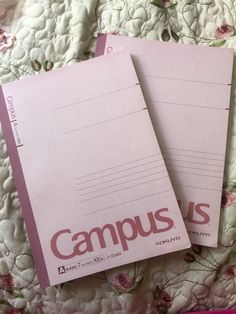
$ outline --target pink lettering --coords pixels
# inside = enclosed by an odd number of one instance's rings
[[[127,218],[122,221],[116,222],[116,224],[119,236],[121,241],[122,247],[124,251],[128,250],[127,240],[130,241],[134,240],[136,239],[138,235],[138,231],[134,220],[130,218]],[[128,236],[125,231],[125,225],[129,225],[131,230],[131,235]]]
[[[54,255],[60,259],[69,259],[77,255],[73,252],[71,254],[67,255],[63,255],[58,249],[58,242],[57,244],[59,237],[64,236],[66,234],[71,234],[71,230],[69,229],[64,229],[59,231],[55,234],[54,235],[51,240],[51,248]]]
[[[138,236],[147,237],[153,234],[164,232],[173,228],[174,224],[173,220],[165,215],[168,211],[168,208],[162,208],[153,213],[151,212],[147,213],[148,226],[144,229],[141,217],[137,216],[133,218],[126,218],[113,224],[105,224],[102,228],[96,227],[88,231],[83,231],[76,233],[69,238],[71,242],[75,242],[72,253],[67,255],[61,252],[63,251],[59,244],[62,241],[69,241],[65,237],[71,234],[71,229],[63,229],[54,234],[51,240],[51,248],[54,255],[60,259],[68,259],[94,251],[94,240],[97,240],[101,249],[106,248],[108,239],[111,240],[113,245],[121,244],[123,251],[127,251],[129,248],[128,243],[135,240]],[[107,237],[105,237],[105,232],[107,233]]]
[[[183,214],[185,220],[190,223],[199,224],[208,224],[210,220],[210,218],[206,210],[210,208],[210,205],[205,203],[199,203],[195,204],[194,202],[189,202],[188,206],[187,211],[184,211],[184,209],[182,205],[182,203],[179,199],[178,203],[180,207],[183,212],[186,212],[186,214]]]
[[[157,211],[156,211],[155,215],[155,219],[160,222],[162,222],[166,224],[166,227],[162,228],[159,229],[158,232],[164,232],[169,230],[173,228],[174,224],[173,220],[171,218],[167,217],[161,215],[162,212],[168,212],[168,208],[165,208],[161,209]]]

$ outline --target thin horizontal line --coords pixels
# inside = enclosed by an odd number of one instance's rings
[[[23,146],[23,144],[21,144],[19,145],[15,146],[18,148]]]
[[[73,103],[62,106],[57,107],[56,110],[58,110],[73,106],[83,102],[85,102],[95,99],[103,97],[109,95],[125,90],[129,89],[138,85],[140,84],[138,83],[132,85],[119,89],[106,93],[95,96],[89,98],[83,99]]]
[[[180,160],[176,159],[169,158],[165,158],[165,160],[167,160],[181,162],[191,163],[204,165],[208,166],[221,167],[225,167],[222,165],[217,165],[204,163],[193,161]]]
[[[79,179],[89,176],[93,175],[106,171],[118,168],[122,166],[123,166],[133,163],[143,160],[158,156],[159,155],[161,155],[161,151],[160,153],[158,153],[148,156],[144,157],[131,161],[124,163],[111,167],[107,168],[94,172],[84,175],[77,177],[74,179]],[[163,158],[159,158],[161,159],[153,160],[156,161],[163,160]]]
[[[97,212],[105,210],[110,208],[114,208],[115,206],[119,206],[134,202],[134,201],[138,201],[143,199],[157,195],[168,192],[172,191],[174,190],[170,189],[168,190],[167,190],[151,194],[138,198],[130,200],[125,202],[119,203],[103,208],[97,209],[99,210],[92,211],[88,213],[84,214],[87,215],[92,214]]]
[[[107,183],[117,180],[122,179],[122,178],[134,175],[140,173],[152,170],[161,167],[159,166],[154,166],[156,167],[152,167],[144,170],[133,172],[133,173],[121,176],[108,180],[101,182],[85,187],[78,189],[77,191],[85,190],[92,187],[97,186],[101,184]]]
[[[151,180],[143,182],[139,184],[138,184],[128,187],[117,190],[107,193],[103,194],[93,197],[92,197],[88,199],[83,200],[80,202],[83,202],[98,198],[112,194],[118,192],[132,188],[138,186],[143,185],[147,183],[153,182],[164,178],[168,178],[168,176],[165,176]]]
[[[166,163],[167,169],[168,167],[172,167],[176,168],[174,167],[184,168],[197,170],[204,171],[214,172],[218,173],[222,173],[224,171],[222,170],[223,171],[211,170],[198,168],[185,166],[173,165]]]
[[[220,192],[223,190],[221,189],[222,190],[213,189],[205,187],[201,187],[191,186],[181,185],[177,184],[173,184],[173,186],[179,186],[189,188],[194,188],[206,190],[210,190]]]
[[[97,177],[98,178],[92,178],[86,181],[75,183],[78,185],[86,183],[92,181],[100,179],[105,177],[110,176],[114,174],[120,173],[125,171],[132,170],[132,169],[147,165],[153,163],[157,161],[161,161],[159,160],[155,160],[153,161],[147,162],[144,164],[138,165],[125,169],[114,172],[112,172],[112,173]],[[164,165],[162,165],[157,166],[160,167]]]
[[[176,78],[168,77],[152,76],[144,76],[146,77],[155,78],[159,78],[165,80],[173,80],[178,81],[191,82],[204,84],[217,85],[221,85],[226,86],[231,84],[228,83],[222,83],[212,82],[202,81],[194,80],[184,79]]]
[[[139,168],[138,167],[153,163],[155,161],[151,161],[153,162],[150,162],[140,165],[135,166],[122,170],[114,172],[110,174],[104,175],[97,178],[92,179],[85,181],[77,183],[76,184],[76,185],[80,185],[86,183],[96,180],[106,177],[110,176],[114,174],[120,173],[126,171],[131,170],[135,168]],[[164,165],[165,164],[157,166],[158,167],[163,167]]]
[[[105,168],[105,169],[94,172],[84,175],[77,177],[75,178],[78,179],[83,178],[88,176],[100,173],[105,171],[110,170],[126,165],[137,162],[141,160],[143,160],[154,157],[154,156],[161,155],[161,153],[156,153],[156,154],[148,156],[141,158],[131,161],[121,164],[108,168]],[[159,159],[156,161],[162,160],[162,159],[163,158]]]
[[[148,99],[145,101],[150,102],[158,102],[159,104],[163,103],[164,104],[168,104],[180,106],[186,106],[192,108],[208,109],[217,110],[226,110],[229,108],[221,108],[206,106],[201,106],[189,104],[183,103],[165,102],[167,101],[153,100]]]
[[[114,118],[105,120],[100,122],[89,125],[79,128],[68,131],[65,131],[60,134],[64,135],[77,132],[81,130],[87,129],[92,127],[96,127],[96,126],[104,124],[109,122],[112,121],[124,118],[125,117],[135,114],[136,114],[143,111],[143,109],[139,109],[141,110],[131,112],[124,115],[121,115]]]
[[[163,170],[161,171],[155,172],[151,174],[146,175],[139,177],[134,178],[126,181],[114,184],[109,186],[103,187],[103,188],[88,192],[81,194],[80,193],[80,197],[84,197],[82,196],[94,193],[101,191],[106,190],[115,186],[124,184],[134,181],[144,178],[152,176],[158,174],[165,172],[167,171]],[[78,189],[77,191],[79,191]]]
[[[188,151],[196,153],[202,153],[206,154],[215,155],[225,156],[225,154],[222,154],[209,152],[203,151],[205,152],[201,151],[190,150],[179,148],[173,147],[161,146],[166,148],[168,149],[175,150]]]
[[[212,177],[222,179],[223,177],[224,176],[221,177],[209,175],[200,174],[192,173],[185,172],[176,170],[169,170],[169,172],[174,172],[186,174],[193,175],[201,176],[208,177]]]
[[[163,155],[167,154],[168,155],[172,155],[174,154],[176,156],[180,156],[194,158],[198,158],[210,160],[219,161],[224,162],[224,160],[221,160],[208,157],[204,157],[200,156],[202,157],[188,155],[180,154],[173,153],[163,152]]]
[[[13,119],[15,120],[11,120],[10,123],[17,122],[17,119]]]

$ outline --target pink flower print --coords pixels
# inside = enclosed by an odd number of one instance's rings
[[[13,307],[6,307],[8,308],[4,310],[3,314],[22,314],[22,311]]]
[[[172,302],[173,300],[170,296],[166,291],[162,290],[157,286],[155,291],[154,292],[155,306],[156,304],[157,313],[167,313],[167,310],[172,306]]]
[[[171,6],[171,0],[160,0],[160,4],[164,7],[167,8]]]
[[[160,293],[160,305],[167,309],[169,309],[171,307],[172,303],[172,299],[168,293],[162,290]]]
[[[230,36],[234,34],[235,30],[234,26],[226,24],[224,24],[216,28],[215,33],[215,37],[219,39],[225,38]]]
[[[114,290],[118,292],[118,293],[122,293],[129,292],[133,287],[135,283],[135,282],[134,278],[129,276],[129,275],[125,273],[121,273],[115,277],[112,281],[111,284]]]
[[[4,31],[0,29],[0,52],[5,52],[5,51],[13,46],[16,39],[15,35],[8,33],[7,33]]]
[[[11,274],[9,273],[5,274],[0,274],[0,289],[6,290],[8,291],[12,289],[13,287],[13,279]]]
[[[232,204],[235,200],[235,196],[232,192],[228,191],[223,191],[222,197],[222,201],[221,204],[223,208],[226,208]]]
[[[224,274],[228,277],[236,277],[236,264],[232,265],[231,265],[225,270]]]

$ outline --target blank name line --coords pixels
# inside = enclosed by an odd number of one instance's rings
[[[172,167],[177,168],[175,167],[184,168],[198,170],[203,171],[214,172],[218,173],[222,173],[222,169],[221,171],[213,170],[199,168],[184,166],[177,165],[173,165],[166,163],[167,167],[168,169],[168,167]]]
[[[103,184],[115,181],[116,180],[117,180],[127,177],[137,174],[152,170],[161,167],[159,166],[153,166],[155,167],[151,167],[147,169],[138,171],[125,175],[116,177],[109,180],[104,181],[96,183],[97,184],[93,184],[89,186],[78,189],[77,191],[85,190],[89,188],[97,186]]]
[[[155,193],[146,195],[142,197],[133,199],[125,202],[119,203],[106,207],[95,210],[85,214],[86,215],[92,214],[98,212],[108,209],[113,208],[117,206],[119,206],[134,202],[134,201],[138,201],[149,197],[153,197],[153,196],[169,192],[174,190],[170,189],[168,190],[162,191]]]
[[[225,154],[214,153],[210,152],[202,151],[191,150],[179,148],[173,147],[161,146],[167,149],[175,150],[186,151],[197,153],[202,153],[206,154],[215,155],[225,156]]]
[[[128,113],[123,115],[117,116],[114,118],[109,119],[98,122],[93,124],[87,125],[83,127],[78,128],[67,131],[62,132],[61,134],[64,135],[74,133],[79,131],[82,130],[97,126],[107,123],[111,121],[112,121],[124,118],[131,115],[136,114],[143,111],[143,107],[142,109]]]
[[[124,184],[134,181],[144,178],[153,176],[154,175],[155,175],[166,172],[167,171],[163,170],[161,171],[153,172],[152,174],[148,174],[148,175],[141,176],[125,181],[118,183],[108,186],[95,190],[91,191],[81,194],[80,193],[80,197],[84,197],[82,196],[86,195],[94,193],[101,191],[106,190],[113,187]],[[79,191],[78,189],[77,191]]]
[[[194,188],[206,190],[206,191],[209,190],[220,192],[223,190],[221,189],[222,190],[215,189],[204,187],[190,186],[178,184],[173,184],[173,186],[179,186],[189,188]]]
[[[124,169],[114,172],[104,175],[100,176],[96,178],[92,178],[86,181],[75,183],[78,185],[82,184],[96,180],[106,177],[119,173],[120,173],[131,170],[137,168],[147,165],[154,163],[160,160],[155,160],[153,161],[147,162],[143,164],[139,165],[133,166],[129,168]],[[164,162],[162,165],[158,165],[157,167],[162,167],[164,166]]]
[[[147,75],[144,77],[157,78],[165,80],[173,80],[178,81],[191,82],[203,84],[218,85],[224,85],[222,86],[227,85],[225,86],[230,85],[232,84],[225,83],[209,82],[205,81],[193,80],[180,78],[168,77],[154,76],[148,75],[147,77]]]
[[[134,84],[120,89],[115,90],[102,94],[98,95],[88,98],[77,101],[73,103],[61,106],[59,106],[55,109],[58,110],[63,109],[69,107],[74,106],[81,103],[93,100],[94,99],[100,98],[105,96],[120,92],[121,91],[129,89],[135,87],[137,85],[139,85],[139,82],[138,84]]]
[[[161,155],[161,153],[156,153],[158,154],[151,155],[141,158],[131,161],[124,163],[108,168],[107,168],[94,172],[84,175],[77,177],[75,178],[78,179],[83,178],[88,176],[96,174],[109,170],[117,168],[123,166],[133,163],[143,160],[148,159],[154,157],[158,156],[156,155]],[[162,158],[161,158],[157,160],[162,160]]]
[[[105,196],[116,193],[117,192],[124,191],[122,190],[127,190],[131,188],[146,184],[147,183],[153,182],[159,180],[163,179],[164,178],[168,178],[168,176],[164,176],[162,177],[161,177],[150,180],[137,184],[135,184],[135,185],[124,188],[110,192],[96,196],[83,200],[80,202],[85,202],[90,200],[99,198]]]
[[[224,165],[219,165],[204,163],[193,161],[181,160],[169,158],[165,158],[165,160],[173,161],[182,162],[189,163],[198,164],[211,166],[218,167],[224,167]]]
[[[221,160],[208,157],[204,157],[200,156],[202,157],[188,155],[175,153],[163,152],[163,155],[169,155],[180,156],[193,158],[204,159],[218,161],[220,161],[224,163],[224,160],[221,159]]]
[[[169,170],[169,172],[183,173],[184,174],[194,175],[208,177],[212,177],[221,179],[224,177],[222,176],[215,176],[209,175],[199,174],[186,172],[175,170]]]
[[[208,109],[217,110],[225,110],[229,108],[220,108],[208,106],[202,106],[190,104],[184,103],[179,103],[163,101],[150,99],[147,99],[147,102],[154,102],[154,103],[158,102],[160,104],[167,104],[181,106],[186,106],[192,108]]]

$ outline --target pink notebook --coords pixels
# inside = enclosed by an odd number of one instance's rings
[[[155,135],[131,58],[127,52],[121,52],[80,63],[34,77],[2,85],[0,99],[0,116],[16,183],[27,227],[33,254],[41,286],[46,287],[124,264],[170,252],[188,248],[190,243],[158,143]]]
[[[203,47],[154,41],[111,35],[103,35],[98,40],[96,55],[107,54],[125,48],[131,53],[135,67],[153,124],[183,216],[192,243],[213,247],[217,246],[219,221],[226,145],[232,71],[233,59],[233,49]]]

